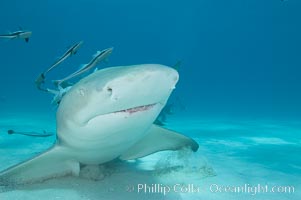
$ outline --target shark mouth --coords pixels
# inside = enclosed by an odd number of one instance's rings
[[[157,104],[155,103],[153,104],[152,104],[141,106],[136,107],[127,109],[114,112],[115,113],[127,113],[131,114],[137,112],[144,111],[148,110],[152,108]]]

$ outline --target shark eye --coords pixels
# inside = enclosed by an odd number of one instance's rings
[[[111,87],[107,87],[107,90],[110,94],[111,96],[112,92],[112,88]]]

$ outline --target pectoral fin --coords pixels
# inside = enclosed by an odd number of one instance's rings
[[[0,186],[4,186],[14,184],[20,184],[38,182],[51,178],[71,174],[78,175],[80,168],[79,163],[70,159],[67,154],[66,149],[59,146],[55,146],[47,151],[29,160],[12,167],[0,173]]]
[[[159,151],[168,150],[177,150],[181,149],[185,147],[191,148],[193,152],[197,151],[199,146],[196,141],[188,137],[167,129],[161,127],[153,124],[147,135],[131,147],[119,157],[120,159],[124,160],[128,160],[140,158]]]

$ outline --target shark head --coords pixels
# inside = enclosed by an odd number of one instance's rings
[[[108,68],[98,71],[83,79],[73,86],[63,98],[58,109],[57,116],[57,127],[59,140],[64,144],[78,148],[98,150],[100,145],[108,142],[113,146],[117,146],[124,150],[144,136],[144,132],[150,127],[164,106],[175,86],[179,78],[177,71],[171,68],[162,65],[148,64],[146,65],[125,66]],[[105,140],[110,136],[110,141]]]

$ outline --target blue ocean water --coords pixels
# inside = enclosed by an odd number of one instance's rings
[[[1,109],[17,109],[23,109],[32,105],[37,109],[43,109],[48,106],[49,98],[35,89],[33,81],[38,74],[50,65],[71,45],[83,39],[84,44],[77,55],[63,63],[62,67],[50,74],[57,78],[65,75],[78,68],[80,64],[88,62],[93,54],[98,50],[113,46],[115,48],[108,64],[102,64],[101,67],[142,63],[160,63],[172,66],[179,60],[183,62],[180,71],[181,79],[177,87],[176,95],[180,96],[190,113],[197,116],[217,115],[243,117],[296,118],[300,119],[301,108],[300,104],[301,74],[299,53],[301,44],[300,33],[299,14],[300,2],[295,0],[286,1],[268,0],[264,1],[254,0],[240,1],[236,0],[222,1],[221,0],[184,1],[120,1],[116,0],[110,1],[83,0],[73,1],[33,1],[28,2],[20,1],[11,1],[1,2],[0,22],[1,32],[14,31],[20,28],[32,30],[33,34],[29,43],[16,40],[7,42],[1,41],[1,97],[2,101]]]
[[[177,107],[173,116],[167,119],[170,126],[178,127],[171,119],[187,121],[186,131],[191,130],[190,134],[194,137],[201,137],[205,147],[214,148],[219,153],[227,150],[228,156],[262,164],[266,168],[291,174],[300,177],[300,173],[301,131],[301,61],[300,57],[301,37],[300,13],[301,2],[297,0],[189,0],[185,1],[175,0],[147,0],[143,1],[133,0],[109,0],[45,1],[33,0],[29,1],[12,0],[0,2],[0,34],[18,30],[20,27],[33,33],[28,43],[22,40],[0,40],[0,118],[10,117],[15,113],[45,114],[54,117],[56,108],[50,104],[52,97],[36,89],[34,81],[38,74],[47,68],[70,46],[83,39],[84,44],[77,54],[66,60],[61,66],[50,73],[47,81],[64,77],[89,61],[95,52],[113,46],[114,50],[107,63],[100,64],[99,69],[111,66],[147,63],[159,63],[172,66],[181,61],[179,70],[180,80],[174,93],[170,100]],[[200,130],[189,125],[189,119],[203,119]],[[271,150],[281,152],[270,157]],[[222,128],[207,128],[220,125],[227,124]],[[233,146],[238,145],[241,151],[234,151]],[[229,140],[237,142],[228,144]]]

